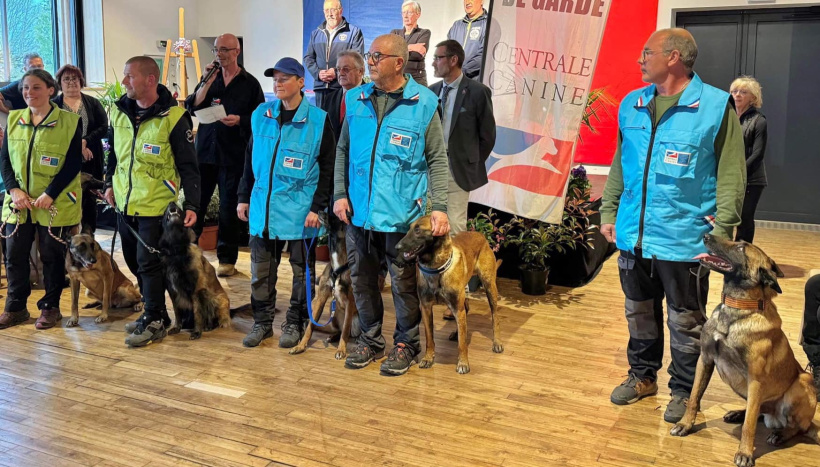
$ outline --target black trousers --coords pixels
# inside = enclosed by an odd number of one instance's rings
[[[664,340],[663,311],[662,301],[666,298],[672,361],[668,370],[670,377],[669,387],[673,395],[688,397],[693,385],[697,361],[700,354],[700,333],[706,317],[699,307],[697,289],[700,281],[700,303],[705,307],[708,290],[708,269],[699,267],[699,263],[662,261],[643,258],[639,249],[635,255],[621,250],[618,262],[621,285],[626,298],[625,307],[630,336],[627,353],[631,373],[641,378],[657,379],[657,373],[662,366]]]
[[[820,365],[820,275],[815,275],[808,280],[805,286],[805,299],[803,323],[803,347],[812,365]]]
[[[338,141],[341,131],[341,126],[338,117],[340,116],[341,108],[341,102],[344,95],[344,92],[342,88],[330,88],[332,89],[319,90],[315,90],[315,94],[316,106],[327,112],[330,116],[330,120],[334,135],[337,141]]]
[[[347,228],[346,240],[354,299],[358,309],[361,332],[357,342],[370,346],[373,351],[378,353],[385,348],[385,342],[382,332],[384,306],[378,284],[378,280],[382,265],[386,256],[391,279],[391,286],[396,316],[396,328],[393,335],[394,345],[402,342],[418,354],[420,350],[419,335],[420,314],[415,263],[400,267],[394,263],[397,257],[395,245],[404,237],[405,233],[385,233],[368,231],[350,224]]]
[[[162,217],[118,216],[118,230],[120,234],[123,256],[130,271],[136,276],[141,294],[145,305],[143,314],[141,318],[146,324],[161,318],[166,326],[170,325],[170,318],[167,312],[165,298],[166,285],[163,265],[159,255],[151,252],[138,240],[124,222],[136,231],[145,243],[153,248],[157,248],[162,232]]]
[[[81,221],[83,229],[90,229],[93,234],[96,230],[97,222],[97,197],[86,189],[83,193],[81,206],[82,214],[82,221]]]
[[[741,214],[741,224],[738,226],[735,237],[735,241],[745,241],[749,243],[753,242],[755,231],[754,217],[762,192],[765,187],[762,185],[748,185],[746,189],[744,201]]]
[[[6,261],[8,285],[8,294],[5,305],[5,312],[18,312],[26,310],[27,300],[31,294],[30,271],[30,256],[31,248],[37,232],[39,252],[43,265],[43,271],[45,294],[37,303],[38,309],[59,308],[62,291],[65,285],[65,269],[66,247],[49,235],[48,227],[29,222],[20,225],[16,234],[6,240]],[[70,237],[71,227],[53,227],[52,232],[64,240]],[[10,235],[15,228],[15,224],[6,224],[4,235]]]
[[[278,271],[285,240],[270,240],[263,238],[251,236],[249,243],[251,251],[251,288],[252,294],[251,301],[255,323],[271,325],[274,318],[276,295],[276,284],[278,277]],[[309,264],[311,275],[311,291],[315,292],[315,284],[317,280],[315,268],[315,242],[307,252],[302,239],[288,242],[289,259],[293,277],[292,283],[290,305],[286,315],[286,322],[300,324],[308,320],[306,292],[306,264]]]
[[[201,192],[200,207],[194,228],[197,238],[201,235],[204,225],[205,214],[215,189],[219,186],[219,224],[217,250],[217,257],[220,264],[237,264],[239,242],[242,225],[237,215],[238,193],[239,183],[243,173],[243,165],[223,166],[212,164],[199,164],[201,180]]]

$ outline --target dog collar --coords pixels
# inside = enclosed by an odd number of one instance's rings
[[[727,296],[724,292],[722,295],[722,304],[734,308],[742,310],[751,310],[764,311],[765,307],[765,303],[763,299],[758,300],[740,299],[736,299],[732,297]]]
[[[424,267],[418,264],[419,269],[423,274],[428,275],[437,275],[442,273],[446,271],[452,264],[454,256],[452,252],[450,256],[443,266],[439,268],[433,269]]]

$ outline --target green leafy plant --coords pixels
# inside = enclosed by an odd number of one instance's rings
[[[116,73],[112,70],[115,80],[114,82],[94,83],[94,85],[100,89],[96,91],[98,95],[97,98],[103,106],[110,118],[110,114],[115,104],[125,92],[125,88],[118,79]]]
[[[589,129],[593,134],[598,132],[593,126],[593,122],[601,122],[601,114],[611,117],[611,113],[609,111],[609,107],[616,105],[616,100],[607,93],[605,88],[598,88],[589,92],[587,98],[587,102],[582,115],[581,124]]]
[[[474,231],[482,234],[486,239],[494,252],[498,252],[501,245],[499,239],[502,233],[499,225],[500,219],[496,218],[496,214],[491,208],[487,213],[481,212],[476,215],[476,217],[468,219],[467,224],[467,229],[470,231]]]
[[[210,226],[217,225],[219,220],[219,208],[220,204],[219,199],[219,189],[217,186],[212,195],[204,216],[204,226]],[[178,205],[184,206],[186,198],[184,191],[182,188],[179,192]]]

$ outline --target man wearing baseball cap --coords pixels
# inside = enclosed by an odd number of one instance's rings
[[[328,207],[335,160],[335,140],[327,113],[304,99],[304,67],[295,59],[287,57],[278,61],[275,66],[265,71],[265,77],[273,77],[276,100],[260,105],[253,113],[251,119],[252,137],[246,153],[244,173],[239,188],[237,214],[240,219],[249,223],[251,256],[253,327],[242,343],[247,347],[254,347],[273,335],[272,327],[276,294],[277,269],[281,260],[283,245],[287,241],[293,275],[291,299],[279,341],[279,347],[290,348],[299,342],[308,323],[305,275],[306,263],[310,268],[312,289],[315,283],[315,246],[311,241],[306,249],[304,240],[322,234],[318,213]]]

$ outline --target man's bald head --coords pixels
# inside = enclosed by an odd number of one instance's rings
[[[235,35],[229,33],[225,33],[217,37],[215,41],[215,47],[236,48],[238,49],[240,47],[240,43],[238,39]]]
[[[698,53],[697,45],[694,38],[689,31],[681,28],[670,28],[656,31],[653,35],[657,37],[661,42],[663,51],[666,55],[676,50],[680,55],[680,60],[687,72],[693,69]]]
[[[384,54],[395,55],[403,59],[403,63],[406,65],[409,58],[409,53],[407,43],[403,37],[395,34],[386,34],[377,37],[373,42],[374,45],[378,43],[379,50]]]
[[[134,68],[137,67],[136,71],[141,74],[147,76],[154,76],[156,81],[159,82],[160,78],[160,71],[158,66],[154,59],[146,56],[136,56],[129,59],[126,63],[126,65],[131,65],[131,70],[135,72]]]

